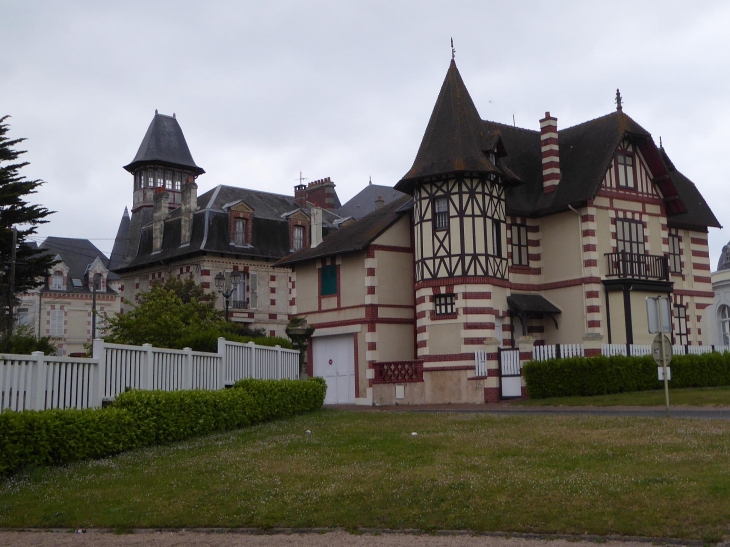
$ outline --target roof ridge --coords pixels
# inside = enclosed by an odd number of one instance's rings
[[[481,120],[485,123],[488,123],[496,125],[507,128],[511,130],[515,130],[514,129],[530,133],[534,133],[539,134],[539,130],[534,130],[517,126],[515,125],[511,126],[508,124],[491,120]]]

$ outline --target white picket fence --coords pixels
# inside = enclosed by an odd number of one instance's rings
[[[28,355],[0,355],[0,412],[6,409],[18,411],[64,408],[83,408],[100,407],[104,398],[114,398],[128,388],[169,391],[185,389],[216,390],[243,378],[278,379],[297,379],[299,375],[299,352],[279,347],[259,346],[253,343],[243,344],[219,338],[218,353],[195,352],[188,348],[181,350],[155,348],[148,344],[141,346],[108,344],[101,340],[94,340],[93,358],[50,357],[38,352]]]
[[[584,357],[584,349],[582,344],[558,344],[556,345],[542,345],[533,347],[533,360],[542,361],[555,358]]]

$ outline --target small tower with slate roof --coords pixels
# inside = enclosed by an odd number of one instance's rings
[[[206,172],[194,162],[181,128],[174,114],[170,116],[159,114],[156,109],[155,115],[133,160],[123,168],[134,175],[132,214],[140,209],[154,206],[154,195],[156,191],[166,191],[169,195],[169,208],[174,209],[181,205],[183,185],[190,176],[196,177]]]

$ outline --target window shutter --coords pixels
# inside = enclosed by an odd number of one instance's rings
[[[337,293],[337,269],[336,265],[326,265],[321,267],[321,293],[323,296],[328,295],[333,295]]]
[[[252,272],[249,277],[250,281],[250,309],[258,309],[258,274]]]
[[[63,310],[51,310],[50,315],[50,333],[49,333],[51,337],[63,337],[64,331],[63,327],[64,319],[64,314]]]

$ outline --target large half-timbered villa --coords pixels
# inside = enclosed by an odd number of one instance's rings
[[[328,402],[371,404],[473,402],[495,401],[500,397],[499,348],[519,348],[525,355],[534,344],[582,343],[586,356],[600,352],[602,344],[647,344],[652,339],[646,326],[645,297],[668,294],[672,304],[674,343],[688,346],[709,345],[710,333],[702,330],[703,311],[713,303],[707,235],[708,228],[720,225],[694,184],[677,170],[662,147],[657,147],[649,132],[624,113],[617,91],[615,112],[563,130],[548,111],[533,130],[482,120],[452,59],[412,167],[394,188],[405,194],[355,222],[340,227],[316,246],[310,245],[277,262],[289,272],[289,315],[305,316],[315,330],[310,353],[309,373],[328,378]],[[475,368],[475,352],[484,351],[484,369]]]

